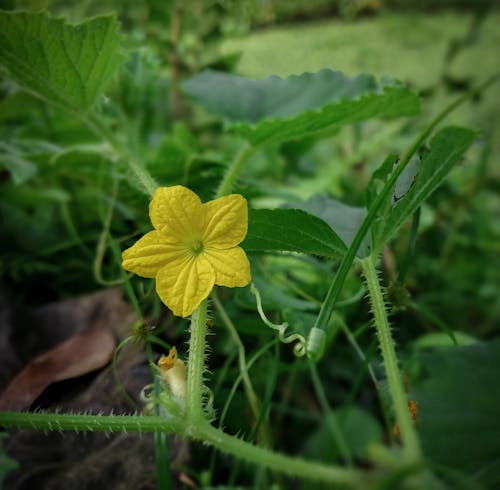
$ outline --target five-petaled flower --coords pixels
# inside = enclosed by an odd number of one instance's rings
[[[123,252],[123,268],[146,278],[156,278],[156,289],[160,298],[177,316],[188,317],[210,293],[215,284],[230,287],[241,287],[247,285],[251,279],[249,262],[245,253],[238,245],[246,236],[248,225],[247,201],[240,195],[234,194],[216,199],[203,204],[197,195],[187,188],[179,186],[161,187],[156,190],[150,204],[149,213],[154,230],[147,233],[131,247]]]

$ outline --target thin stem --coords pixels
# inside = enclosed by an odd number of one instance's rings
[[[327,427],[331,434],[340,454],[350,467],[353,463],[351,455],[343,434],[338,423],[337,417],[331,408],[328,401],[317,370],[316,365],[312,360],[309,360],[309,365],[311,377],[316,394],[320,404]]]
[[[161,490],[168,490],[171,486],[171,480],[170,463],[168,442],[166,433],[159,431],[155,431],[154,435],[155,449],[155,457],[157,476],[157,487]],[[158,400],[161,390],[157,376],[154,367],[154,356],[151,343],[147,341],[145,345],[148,360],[150,364],[153,383],[154,396],[154,400]],[[153,407],[154,416],[160,416],[160,405],[155,401]]]
[[[109,205],[106,214],[102,216],[103,228],[101,232],[97,243],[93,265],[93,271],[95,280],[101,285],[106,286],[121,285],[124,281],[123,274],[120,274],[120,278],[107,280],[103,277],[102,268],[104,257],[106,250],[106,244],[108,237],[111,238],[110,233],[110,229],[112,221],[114,208],[118,191],[118,183],[116,178],[114,178]]]
[[[136,295],[129,276],[126,274],[124,268],[121,271],[122,276],[124,279],[124,288],[127,295],[133,307],[139,322],[143,320],[142,312]],[[113,255],[114,259],[117,263],[121,263],[121,251],[117,243],[110,236],[110,245]]]
[[[202,399],[203,391],[203,375],[205,367],[205,345],[206,331],[207,309],[207,300],[204,300],[192,315],[190,332],[189,351],[189,356],[187,368],[186,416],[186,418],[196,424],[204,419]]]
[[[245,349],[242,341],[233,323],[221,303],[215,290],[214,289],[211,296],[217,311],[226,327],[229,331],[231,336],[237,347],[238,351],[239,367],[246,396],[256,422],[261,418],[261,403],[254,389],[248,373],[248,367],[246,361]],[[266,447],[271,447],[272,443],[267,421],[264,419],[259,429],[259,433],[261,440]]]
[[[380,389],[379,383],[376,377],[375,372],[371,363],[362,350],[357,341],[354,335],[353,335],[343,319],[344,318],[340,318],[340,327],[349,342],[357,354],[361,361],[365,364],[369,374],[377,391]]]
[[[111,365],[112,369],[113,376],[115,383],[119,390],[123,398],[132,410],[137,410],[137,406],[134,400],[130,396],[127,392],[120,378],[117,367],[118,363],[118,356],[123,347],[134,339],[130,336],[122,340],[119,344],[114,351]]]
[[[413,213],[412,224],[410,234],[410,238],[408,243],[406,252],[399,268],[398,276],[398,280],[402,285],[410,268],[414,257],[420,221],[421,208],[420,207]]]
[[[172,481],[170,463],[169,449],[167,435],[166,433],[157,431],[154,433],[155,449],[155,459],[157,474],[157,488],[160,490],[168,490],[172,488]]]
[[[375,322],[377,335],[381,351],[388,384],[394,407],[395,414],[408,463],[420,463],[422,456],[419,442],[408,407],[408,401],[404,390],[402,376],[399,368],[393,340],[387,316],[385,304],[376,270],[372,258],[368,257],[360,260],[367,286]]]
[[[334,280],[329,289],[315,323],[314,327],[325,331],[328,324],[336,302],[356,254],[364,238],[368,232],[380,208],[392,190],[397,180],[413,156],[421,145],[443,119],[444,119],[454,110],[463,103],[485,89],[499,79],[500,73],[497,73],[482,84],[476,88],[468,92],[457,99],[436,116],[417,138],[392,173],[381,192],[377,195],[369,209],[367,214],[342,260]],[[318,353],[313,352],[307,354],[314,358]]]
[[[231,193],[234,187],[235,182],[243,167],[243,166],[248,159],[254,152],[256,148],[245,143],[245,146],[233,161],[228,168],[222,180],[216,193],[216,197],[224,196]]]
[[[226,416],[233,398],[239,385],[242,381],[243,374],[240,371],[240,373],[233,383],[233,384],[226,399],[226,401],[220,415],[218,424],[221,428],[225,421]],[[260,348],[250,359],[247,365],[247,370],[249,371],[258,359],[271,347],[277,342],[275,338]]]
[[[98,137],[105,139],[113,149],[119,158],[125,162],[134,175],[141,188],[146,195],[152,196],[158,185],[151,175],[146,169],[136,158],[129,149],[125,147],[102,121],[102,120],[94,115],[81,116],[82,122]]]

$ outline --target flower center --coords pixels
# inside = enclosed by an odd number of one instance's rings
[[[194,239],[189,240],[187,244],[187,247],[190,253],[195,257],[199,255],[203,252],[205,247],[204,246],[203,240],[198,238],[194,238]]]

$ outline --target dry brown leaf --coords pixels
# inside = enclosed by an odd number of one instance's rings
[[[0,397],[0,410],[21,410],[29,407],[44,390],[52,383],[80,376],[102,367],[108,363],[112,356],[115,345],[115,340],[111,330],[107,327],[97,325],[69,338],[44,354],[33,359],[10,383]]]

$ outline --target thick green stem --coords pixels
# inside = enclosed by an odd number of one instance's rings
[[[367,286],[375,322],[377,335],[381,351],[388,384],[394,407],[395,414],[408,464],[417,464],[421,462],[422,456],[418,437],[412,421],[408,407],[408,401],[404,390],[402,376],[399,368],[393,340],[388,320],[384,301],[377,273],[372,258],[368,257],[360,260]]]
[[[328,482],[332,484],[343,485],[350,488],[364,488],[360,485],[361,475],[356,471],[305,460],[301,458],[292,457],[248,443],[236,437],[226,434],[220,430],[213,427],[206,422],[195,427],[193,431],[193,436],[214,446],[224,452],[237,455],[237,457],[272,470],[305,479]]]
[[[156,416],[104,415],[92,415],[52,413],[6,412],[0,412],[0,427],[8,429],[28,429],[64,431],[69,430],[79,431],[124,432],[139,432],[143,433],[156,431],[182,433],[184,428],[184,422],[179,419]]]
[[[206,331],[207,309],[207,300],[204,300],[192,315],[190,332],[189,351],[189,356],[187,368],[186,416],[187,419],[194,423],[200,422],[204,419],[202,399],[203,399],[203,375],[205,367],[205,345]]]
[[[338,467],[292,457],[263,448],[244,441],[213,427],[207,421],[199,421],[195,424],[184,418],[149,416],[112,416],[11,412],[0,412],[0,427],[22,429],[94,431],[111,432],[174,432],[181,436],[188,437],[212,445],[223,452],[228,453],[253,463],[288,475],[310,480],[324,481],[334,485],[342,485],[349,488],[366,488],[362,483],[363,478],[369,479],[369,475],[364,476],[359,472]]]
[[[255,149],[254,147],[247,144],[245,146],[241,152],[237,156],[230,165],[227,170],[222,180],[216,193],[216,197],[224,196],[231,193],[233,189],[235,182],[243,167],[243,166],[250,156],[254,153]]]

